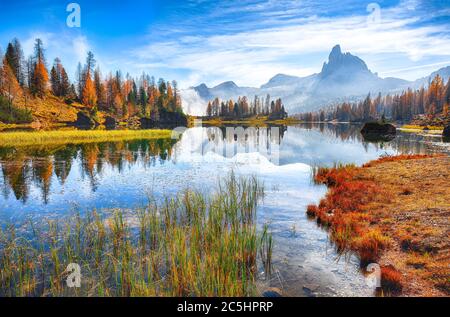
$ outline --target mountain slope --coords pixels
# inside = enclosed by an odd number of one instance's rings
[[[446,67],[440,68],[440,69],[432,73],[428,76],[419,79],[414,82],[414,88],[418,88],[422,86],[427,86],[432,80],[434,78],[438,75],[443,78],[444,83],[446,83],[450,77],[450,65]]]
[[[434,77],[435,74],[412,82],[393,77],[381,78],[370,70],[362,59],[349,53],[343,53],[340,46],[336,45],[330,52],[328,61],[324,63],[320,73],[304,77],[297,77],[279,73],[259,88],[245,87],[239,87],[233,82],[226,82],[209,89],[205,84],[190,88],[205,102],[205,108],[208,101],[217,97],[221,99],[235,99],[239,96],[246,96],[252,99],[254,95],[263,96],[270,94],[271,98],[282,98],[284,105],[289,113],[313,111],[332,103],[347,100],[355,100],[363,98],[369,93],[373,94],[398,92],[410,87],[420,86],[428,82],[429,78]],[[446,80],[450,75],[450,66],[437,71]]]

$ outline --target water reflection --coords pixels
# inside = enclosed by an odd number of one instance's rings
[[[368,288],[359,270],[359,261],[353,257],[346,261],[337,261],[338,256],[329,242],[327,233],[318,228],[316,223],[308,220],[305,213],[307,204],[317,204],[326,192],[326,187],[312,184],[310,176],[310,165],[320,164],[331,165],[336,162],[361,164],[385,154],[406,153],[427,153],[446,150],[440,138],[401,133],[391,142],[366,142],[361,135],[359,126],[343,124],[306,124],[297,126],[248,128],[241,130],[214,127],[208,128],[194,128],[186,130],[179,141],[170,139],[96,143],[77,145],[13,148],[0,148],[0,187],[3,194],[0,198],[0,219],[20,223],[22,219],[35,218],[44,219],[68,213],[73,207],[78,211],[118,208],[129,209],[146,205],[149,192],[155,197],[174,194],[185,188],[194,188],[209,194],[217,182],[218,177],[225,175],[232,169],[242,175],[254,174],[265,183],[266,196],[258,211],[258,226],[269,223],[275,242],[273,260],[276,273],[271,281],[262,281],[268,285],[282,288],[286,295],[303,296],[369,296],[373,295],[373,289]]]
[[[15,198],[25,204],[28,200],[31,185],[40,189],[42,201],[46,204],[49,202],[51,186],[55,176],[60,186],[64,186],[75,162],[81,167],[82,180],[88,179],[93,193],[97,190],[99,185],[98,178],[102,173],[105,164],[120,173],[124,173],[124,165],[140,163],[150,166],[155,165],[157,161],[162,162],[169,160],[172,154],[172,148],[176,141],[171,139],[161,139],[157,140],[144,140],[107,143],[91,143],[78,145],[22,147],[18,148],[0,148],[0,162],[2,178],[2,190],[4,199],[8,200],[10,193],[14,194]]]
[[[77,145],[40,146],[9,148],[0,148],[0,183],[2,194],[0,209],[13,199],[25,205],[29,202],[31,195],[39,191],[39,196],[34,195],[32,204],[36,204],[37,198],[46,206],[55,194],[63,195],[68,190],[86,190],[86,180],[91,193],[96,193],[101,186],[111,185],[122,186],[125,179],[129,181],[130,190],[142,190],[143,183],[133,178],[151,167],[161,170],[160,166],[167,162],[174,163],[164,172],[174,174],[181,169],[178,163],[183,163],[185,168],[193,167],[193,161],[201,165],[201,169],[207,170],[212,167],[211,160],[211,153],[215,154],[214,160],[218,163],[218,157],[229,159],[240,153],[256,153],[268,159],[270,163],[279,166],[296,163],[302,163],[310,165],[321,164],[329,165],[337,162],[361,164],[382,154],[407,153],[428,153],[441,150],[434,145],[440,138],[401,133],[391,142],[366,142],[360,133],[360,126],[344,124],[316,124],[310,123],[292,127],[279,126],[265,127],[215,127],[187,129],[180,142],[171,139],[145,140],[118,142],[92,143]],[[77,169],[75,178],[68,184],[67,179]],[[170,177],[166,175],[168,183]]]

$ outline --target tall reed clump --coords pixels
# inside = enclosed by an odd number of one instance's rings
[[[266,271],[270,271],[272,240],[266,226],[259,234],[256,227],[256,207],[264,192],[262,185],[254,178],[239,178],[232,174],[220,181],[216,192],[208,197],[197,191],[188,190],[161,203],[151,200],[147,207],[131,213],[117,210],[107,217],[94,211],[84,216],[75,215],[64,221],[53,221],[38,229],[33,223],[28,228],[29,237],[19,235],[13,226],[5,227],[0,234],[0,296],[249,296],[257,294],[255,285],[258,265],[263,264]],[[70,288],[65,284],[69,274],[65,269],[70,262],[81,265],[81,288]]]

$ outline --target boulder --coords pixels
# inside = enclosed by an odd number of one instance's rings
[[[159,122],[163,124],[169,125],[182,126],[186,126],[187,124],[187,117],[183,113],[175,112],[171,112],[161,111],[159,115]]]
[[[110,116],[106,116],[105,119],[104,125],[105,125],[107,129],[113,129],[117,127],[117,121],[114,117]]]
[[[97,126],[98,124],[90,115],[82,111],[81,111],[77,113],[77,119],[74,124],[76,127],[83,128],[91,128]]]
[[[450,124],[446,126],[443,131],[443,137],[448,138],[450,138]]]
[[[396,135],[396,127],[391,124],[387,123],[373,122],[369,122],[364,125],[361,131],[362,135],[374,135],[385,136]]]
[[[263,297],[282,297],[282,291],[280,289],[273,287],[271,287],[264,291],[262,294]]]
[[[157,122],[149,118],[147,118],[143,117],[145,118],[140,118],[140,124],[141,128],[148,129],[153,128],[157,126]]]
[[[187,126],[187,117],[183,113],[175,112],[169,112],[163,111],[159,113],[159,118],[140,118],[140,124],[141,128],[145,129],[158,128],[173,128],[183,126]]]

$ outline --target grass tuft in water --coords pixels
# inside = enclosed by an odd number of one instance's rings
[[[5,227],[0,233],[0,296],[245,296],[258,295],[255,284],[258,262],[263,264],[265,272],[270,272],[273,241],[266,225],[260,235],[256,228],[256,209],[258,202],[264,195],[264,189],[256,178],[237,178],[233,173],[219,182],[217,192],[207,196],[195,191],[188,190],[161,203],[151,200],[147,207],[131,213],[117,210],[107,217],[93,211],[84,216],[74,215],[65,220],[51,221],[39,229],[31,222],[25,230],[31,237],[19,236],[14,226]],[[81,265],[81,288],[70,288],[65,284],[70,272],[65,271],[70,262]]]

